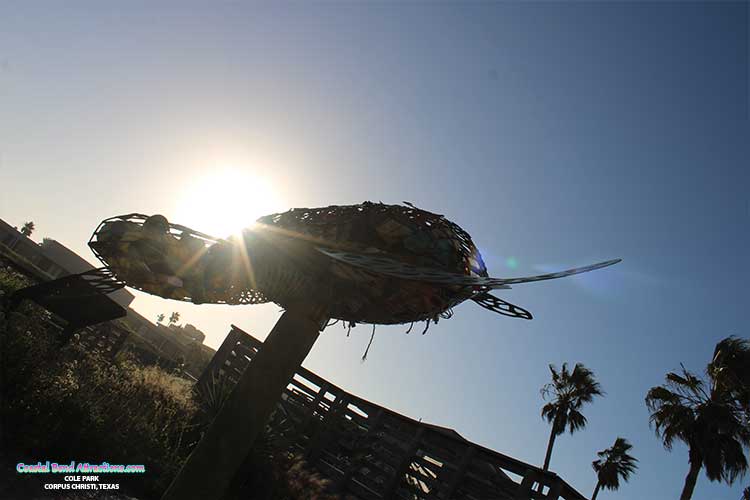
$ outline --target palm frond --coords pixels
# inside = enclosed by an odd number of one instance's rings
[[[585,427],[586,419],[581,412],[583,405],[592,402],[594,397],[604,394],[599,383],[595,380],[593,372],[580,363],[576,363],[572,370],[569,370],[567,363],[563,363],[559,372],[555,365],[549,364],[552,381],[542,387],[541,392],[543,398],[550,401],[542,407],[542,417],[554,426],[553,432],[557,435],[562,434],[567,429],[572,433]]]
[[[558,410],[557,406],[550,402],[544,405],[541,412],[541,416],[546,419],[548,423],[552,423],[558,414]]]
[[[576,410],[572,410],[568,413],[567,426],[569,431],[572,435],[576,431],[584,428],[587,422],[586,418],[583,414]]]
[[[666,449],[670,451],[675,440],[683,442],[688,445],[691,464],[697,464],[705,468],[707,477],[713,481],[721,481],[731,484],[746,473],[750,466],[743,450],[750,447],[750,344],[748,340],[729,337],[716,344],[712,361],[708,365],[706,371],[711,390],[706,390],[707,382],[681,366],[681,371],[667,373],[664,385],[651,388],[646,395],[645,402],[650,412],[650,422]]]
[[[613,446],[609,448],[597,453],[600,459],[592,462],[592,467],[597,473],[597,479],[603,488],[613,490],[617,490],[620,485],[620,478],[627,482],[636,469],[638,460],[628,453],[633,447],[624,438],[618,437]]]
[[[732,395],[746,410],[750,409],[750,340],[731,336],[719,342],[716,346],[712,360],[707,367],[706,372],[712,383],[712,388]]]

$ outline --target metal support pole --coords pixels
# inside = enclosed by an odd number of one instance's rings
[[[299,305],[285,311],[246,370],[210,427],[164,494],[161,500],[209,500],[222,498],[226,493],[236,473],[251,450],[258,435],[262,432],[284,389],[311,349],[325,323],[323,312],[313,306]]]

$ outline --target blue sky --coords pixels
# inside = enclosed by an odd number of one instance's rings
[[[614,268],[564,280],[518,286],[502,296],[534,312],[531,323],[500,317],[467,303],[424,336],[398,327],[380,327],[366,363],[359,362],[371,330],[357,327],[349,339],[339,327],[323,333],[304,365],[354,393],[413,417],[454,428],[469,439],[531,463],[542,463],[549,429],[541,419],[539,388],[549,380],[548,363],[582,362],[594,371],[608,395],[587,408],[588,429],[557,440],[551,468],[587,496],[596,482],[589,463],[619,435],[631,440],[642,468],[618,493],[602,492],[599,498],[652,499],[678,498],[688,466],[684,446],[665,452],[649,428],[644,393],[681,364],[702,371],[717,341],[731,334],[747,337],[748,227],[748,7],[746,3],[333,3],[223,4],[131,2],[118,4],[17,2],[0,5],[0,217],[13,224],[36,221],[36,238],[53,237],[94,261],[85,244],[100,219],[128,212],[161,213],[181,224],[202,209],[216,218],[216,205],[229,191],[249,223],[264,212],[374,200],[393,204],[405,200],[451,218],[473,235],[493,276],[527,275],[621,256],[625,261]],[[218,346],[233,323],[263,338],[280,314],[275,306],[239,307],[186,305],[138,294],[134,307],[149,317],[174,310],[208,333],[207,344]],[[219,176],[228,167],[259,181],[202,194],[195,180]],[[694,499],[737,499],[748,478],[729,489],[700,476]]]

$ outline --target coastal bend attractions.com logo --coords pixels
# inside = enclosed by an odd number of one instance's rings
[[[48,460],[43,463],[40,461],[34,464],[27,464],[20,461],[16,466],[17,473],[43,474],[68,473],[84,473],[88,474],[93,473],[145,473],[145,465],[141,464],[123,465],[104,462],[100,464],[91,464],[87,462],[82,462],[76,463],[74,460],[69,463],[63,463],[51,462]]]

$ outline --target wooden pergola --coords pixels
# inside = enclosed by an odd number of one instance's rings
[[[453,430],[417,421],[352,394],[300,366],[289,382],[278,403],[279,412],[283,412],[294,451],[303,455],[308,463],[333,482],[340,493],[347,498],[373,500],[397,498],[410,499],[486,499],[585,500],[584,496],[555,474],[469,441]],[[231,385],[236,384],[264,343],[233,325],[230,333],[197,383],[207,384],[222,377]]]

